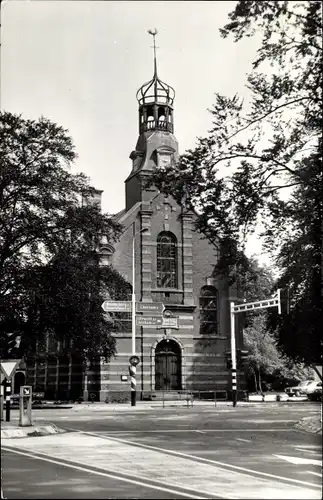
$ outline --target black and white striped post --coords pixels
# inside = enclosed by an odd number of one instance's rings
[[[231,368],[232,374],[232,395],[233,407],[235,407],[237,403],[237,374],[236,351],[236,347],[235,324],[235,316],[234,309],[235,305],[234,302],[230,302],[230,308],[231,330],[231,350],[232,370]]]
[[[136,404],[136,367],[139,363],[140,362],[140,358],[136,355],[132,355],[129,359],[129,364],[130,362],[129,369],[130,378],[131,386],[131,406],[135,406]]]
[[[131,406],[135,406],[136,404],[136,366],[130,364],[129,369],[130,378],[131,388]]]

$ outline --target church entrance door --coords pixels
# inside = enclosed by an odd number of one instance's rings
[[[181,350],[179,345],[174,340],[163,340],[156,346],[155,357],[155,390],[181,390]]]

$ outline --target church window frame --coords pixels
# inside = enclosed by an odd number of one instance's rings
[[[170,289],[177,289],[178,279],[178,249],[177,238],[172,232],[166,231],[161,231],[157,237],[157,250],[156,255],[157,259],[157,288]]]
[[[207,336],[211,334],[216,335],[218,334],[218,291],[216,287],[209,285],[207,285],[201,288],[199,298],[200,320],[200,334],[202,335],[206,334]]]

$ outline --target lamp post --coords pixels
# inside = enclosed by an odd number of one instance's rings
[[[135,223],[133,223],[132,251],[132,355],[136,355],[136,305],[135,282],[136,275],[135,270],[135,239],[137,235],[142,233],[148,231],[148,228],[144,228],[136,232],[135,231]],[[136,406],[136,366],[130,365],[131,385],[131,406]]]

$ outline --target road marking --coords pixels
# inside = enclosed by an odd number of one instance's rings
[[[322,477],[322,474],[312,471],[306,471],[306,473],[315,475],[319,477]]]
[[[195,430],[196,433],[200,433],[205,434],[205,431],[199,430]]]
[[[292,447],[300,449],[316,449],[321,450],[322,448],[322,446],[318,445],[291,445]]]
[[[244,442],[249,442],[251,441],[246,439],[240,438],[236,438],[236,440]]]
[[[304,453],[305,452],[311,454],[317,455],[321,455],[321,452],[319,451],[309,450],[305,448],[303,448],[295,447],[295,449]]]
[[[140,433],[144,434],[153,433],[162,433],[160,434],[166,433],[197,432],[197,430],[189,429],[160,429],[148,430],[136,430],[122,431],[116,430],[106,431],[94,431],[99,434],[101,433],[108,434],[129,434]],[[279,429],[262,429],[256,428],[258,429],[204,429],[200,432],[206,433],[215,432],[215,433],[230,432],[238,433],[245,432],[290,432],[295,432],[294,429],[285,428]],[[69,428],[71,430],[78,432],[83,432],[79,430],[81,429]]]
[[[252,477],[257,476],[264,478],[273,478],[273,479],[301,485],[310,486],[316,488],[321,487],[316,484],[300,480],[294,479],[254,470],[214,460],[204,458],[189,454],[155,446],[131,441],[117,437],[105,436],[99,436],[118,442],[124,443],[131,446],[157,451],[162,453],[189,459],[197,462],[216,465],[216,466],[223,467],[227,470],[236,471],[247,474]],[[71,427],[69,430],[80,433],[95,436],[99,435],[95,432],[81,431]]]
[[[292,457],[281,455],[272,455],[274,456],[281,459],[294,464],[305,464],[318,465],[322,465],[322,460],[310,459],[306,458]]]
[[[193,499],[207,500],[207,498],[200,495],[181,492],[180,489],[171,489],[164,486],[160,486],[151,484],[150,483],[120,476],[115,473],[103,472],[86,467],[77,465],[56,459],[51,458],[50,456],[44,453],[40,453],[34,454],[16,450],[2,446],[3,451],[7,451],[32,458],[67,467],[84,472],[95,474],[100,476],[107,477],[121,481],[130,483],[139,486],[147,487],[153,489]],[[155,479],[154,482],[159,483]],[[228,499],[231,497],[225,497]]]

